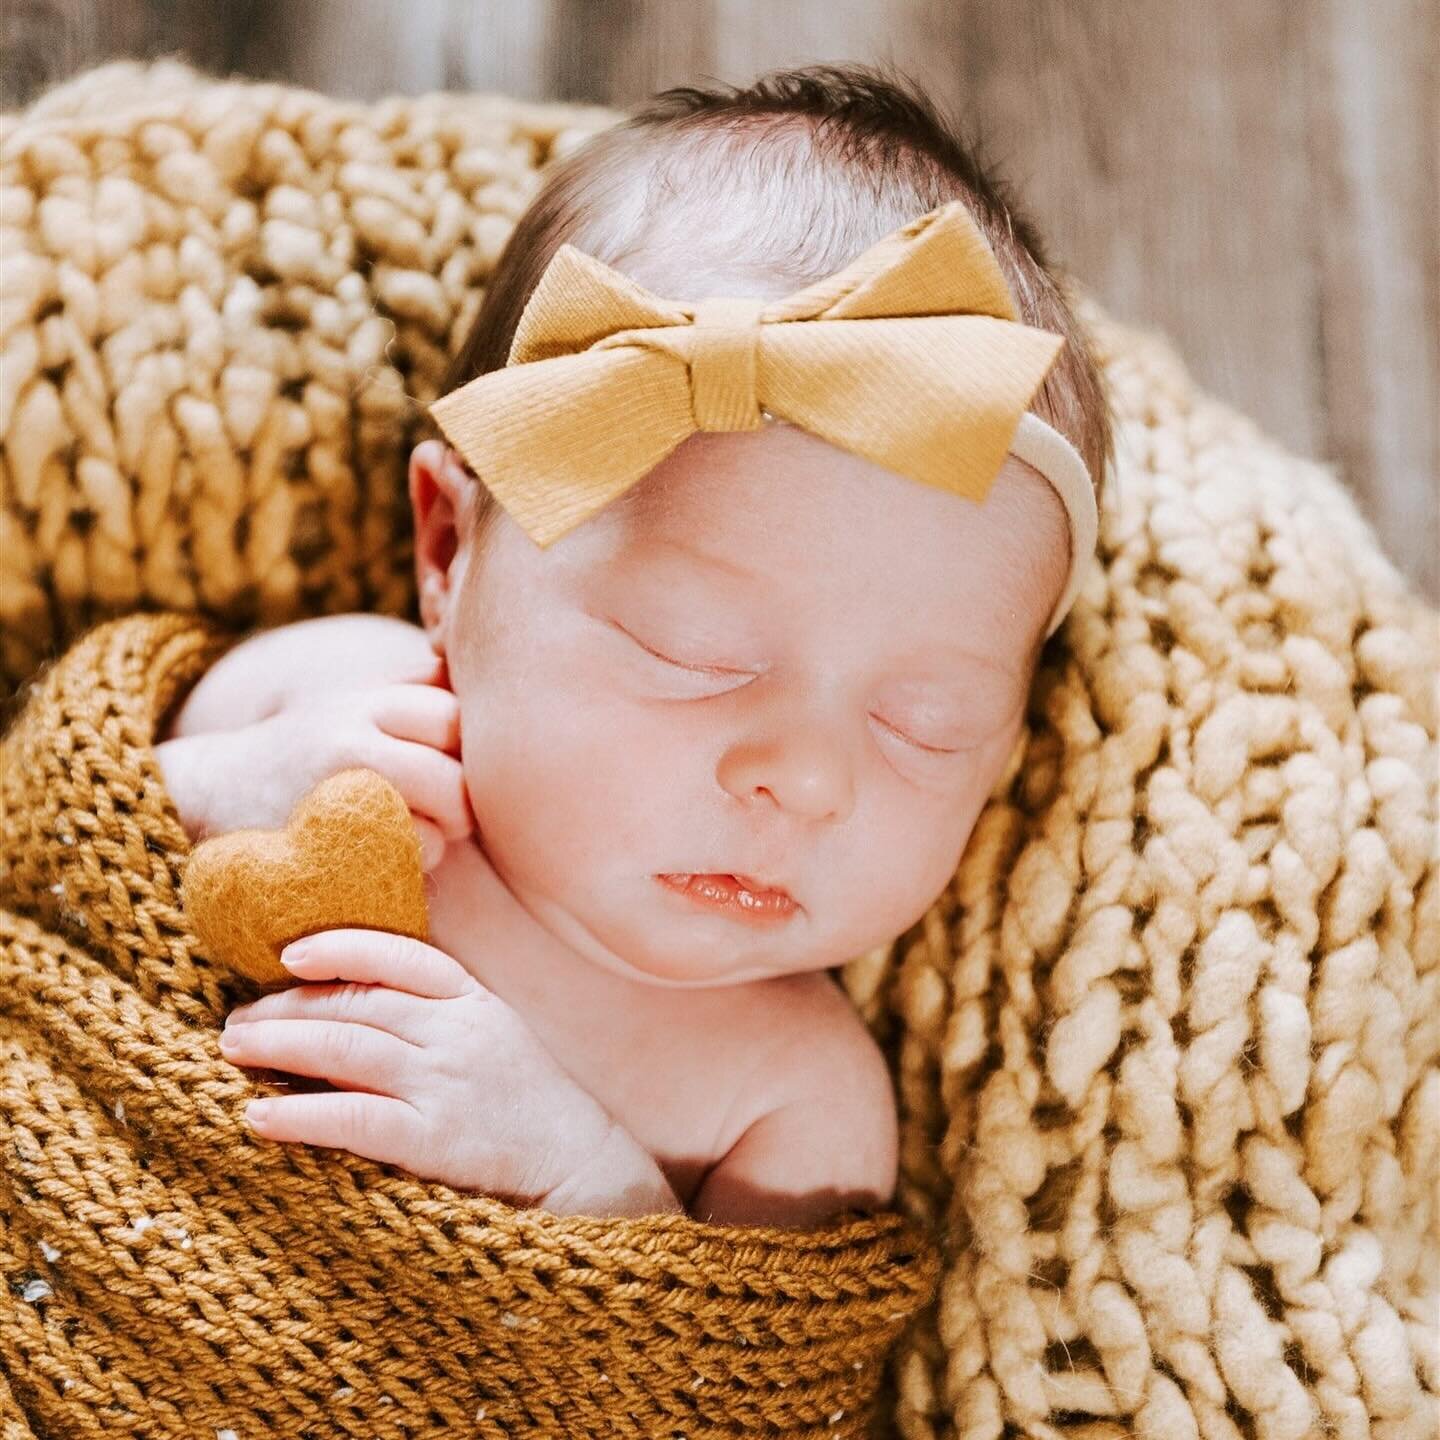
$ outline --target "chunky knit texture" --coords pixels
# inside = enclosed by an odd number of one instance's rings
[[[1120,463],[1102,531],[1101,566],[1044,662],[1013,773],[979,820],[950,893],[900,945],[850,966],[851,994],[895,1048],[902,1101],[904,1202],[943,1231],[948,1255],[939,1305],[900,1359],[907,1436],[1305,1440],[1321,1436],[1430,1440],[1440,1429],[1440,836],[1436,826],[1438,625],[1385,559],[1334,476],[1275,447],[1249,421],[1199,392],[1163,341],[1122,329],[1091,313],[1118,411]]]
[[[1431,1440],[1440,1425],[1440,1243],[1435,1198],[1440,1131],[1440,877],[1437,873],[1436,623],[1385,561],[1333,474],[1279,450],[1247,420],[1199,392],[1165,341],[1118,326],[1087,306],[1117,407],[1119,461],[1103,519],[1100,565],[1044,661],[1025,738],[975,833],[954,884],[910,934],[846,967],[846,985],[893,1060],[903,1122],[900,1206],[935,1229],[946,1253],[939,1297],[898,1349],[894,1425],[909,1437]],[[435,96],[360,107],[281,87],[209,81],[173,67],[109,67],[55,93],[4,131],[5,294],[0,429],[0,647],[12,684],[94,619],[139,605],[190,607],[243,624],[355,607],[411,613],[403,461],[447,356],[458,346],[499,246],[536,183],[535,164],[613,116],[486,97]],[[589,1266],[619,1221],[583,1233],[476,1207],[458,1244],[398,1179],[291,1148],[283,1161],[239,1140],[227,1070],[192,1093],[205,1127],[177,1126],[183,1065],[202,1063],[223,996],[162,902],[75,945],[58,908],[76,901],[27,879],[38,922],[9,919],[3,1007],[19,996],[41,1069],[5,1067],[59,1172],[47,1189],[6,1169],[5,1273],[21,1302],[0,1365],[27,1405],[47,1386],[88,1404],[137,1404],[135,1383],[174,1377],[177,1336],[211,1338],[325,1434],[340,1385],[385,1387],[416,1363],[412,1327],[423,1322],[437,1368],[489,1313],[481,1297],[515,1287],[531,1300]],[[134,764],[71,823],[94,840],[79,896],[115,896],[105,860],[174,876],[133,828],[136,795],[157,796],[139,730],[111,719]],[[72,1352],[11,1376],[20,1340],[42,1355],[65,1284],[97,1302],[183,1318],[106,1370]],[[337,1381],[305,1343],[324,1318],[307,1287],[349,1282],[382,1266],[387,1289],[344,1302],[397,1352],[352,1347]],[[654,1290],[626,1291],[607,1338],[631,1387],[654,1375]],[[535,1426],[554,1419],[525,1366],[564,1350],[522,1347],[524,1311],[501,1375]],[[663,1229],[644,1252],[643,1275],[691,1278],[690,1228]],[[441,1308],[411,1304],[415,1254],[458,1275]],[[335,1196],[318,1214],[279,1212],[269,1196],[282,1182]],[[622,1416],[593,1371],[573,1392],[589,1417]],[[170,1148],[138,1170],[133,1106]],[[873,1238],[875,1272],[899,1280],[888,1230]],[[189,1249],[154,1198],[198,1193],[178,1209]],[[560,1345],[588,1334],[583,1285]],[[49,1224],[79,1223],[86,1245],[66,1254]],[[117,1052],[137,1078],[115,1120]],[[141,970],[130,957],[153,941],[172,959]],[[786,1314],[793,1325],[827,1307],[798,1299]],[[123,665],[117,695],[152,672]],[[272,1265],[281,1293],[245,1282]],[[6,1140],[6,1167],[37,1152]]]
[[[214,82],[175,62],[107,65],[49,93],[23,114],[0,117],[0,252],[4,258],[0,335],[0,687],[11,688],[93,622],[141,607],[199,611],[242,626],[352,609],[407,614],[415,603],[405,465],[450,354],[459,347],[505,239],[539,184],[537,166],[618,117],[595,108],[440,95],[363,107],[282,86]]]

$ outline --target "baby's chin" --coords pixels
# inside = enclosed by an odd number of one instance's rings
[[[611,973],[633,982],[669,989],[705,989],[752,983],[825,968],[833,962],[809,955],[812,947],[741,932],[732,937],[701,934],[708,927],[703,916],[697,925],[656,923],[643,937],[628,933],[629,927],[612,928],[600,918],[591,926],[570,915],[564,940],[583,958]]]
[[[666,989],[705,989],[726,987],[769,980],[792,972],[787,969],[728,967],[721,970],[709,969],[699,972],[693,967],[687,967],[683,974],[671,973],[658,973],[640,964],[608,956],[599,961],[609,972],[635,983]]]
[[[586,950],[585,956],[608,971],[632,981],[661,988],[682,989],[714,988],[756,982],[794,973],[804,967],[776,956],[759,957],[739,943],[730,954],[717,955],[712,947],[693,947],[682,943],[659,948],[653,940],[640,944],[597,945]]]

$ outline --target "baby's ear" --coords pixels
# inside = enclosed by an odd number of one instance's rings
[[[458,458],[440,439],[426,439],[416,446],[410,457],[408,482],[414,524],[416,573],[422,624],[436,641],[454,590],[452,572],[459,541],[458,524],[465,505],[470,482]]]

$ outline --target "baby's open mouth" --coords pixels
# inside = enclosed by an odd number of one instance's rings
[[[784,889],[771,889],[758,885],[752,878],[729,874],[670,873],[657,875],[657,879],[669,889],[705,906],[724,910],[739,917],[772,920],[787,918],[801,908]]]

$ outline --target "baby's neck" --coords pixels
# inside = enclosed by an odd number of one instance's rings
[[[536,920],[498,875],[476,840],[449,844],[440,865],[426,878],[431,943],[455,958],[472,976],[517,1010],[530,1012],[563,992],[574,1005],[584,1005],[638,983],[606,971],[577,954]]]

